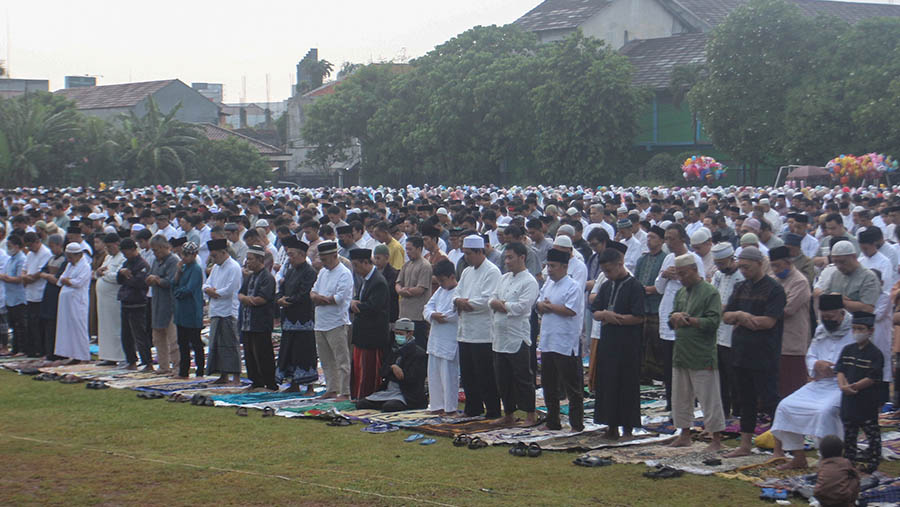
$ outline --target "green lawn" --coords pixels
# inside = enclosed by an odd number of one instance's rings
[[[403,442],[409,431],[375,435],[361,432],[358,424],[342,428],[328,427],[322,421],[261,417],[261,411],[251,411],[249,418],[236,417],[233,410],[138,399],[133,391],[87,390],[83,384],[70,385],[39,381],[0,370],[0,430],[4,443],[0,449],[0,487],[3,504],[131,504],[154,505],[193,504],[405,504],[478,505],[507,504],[532,505],[730,505],[759,504],[757,487],[740,481],[687,475],[674,479],[656,481],[642,477],[643,465],[619,465],[592,469],[575,466],[571,462],[578,454],[546,452],[540,458],[512,458],[504,447],[475,450],[453,447],[449,438],[441,438],[431,447]]]

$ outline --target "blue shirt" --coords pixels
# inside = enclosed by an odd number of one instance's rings
[[[11,307],[26,304],[25,286],[21,283],[12,283],[4,282],[6,301],[6,306]],[[20,251],[18,253],[10,257],[6,264],[4,273],[9,276],[22,276],[25,264],[25,254]]]

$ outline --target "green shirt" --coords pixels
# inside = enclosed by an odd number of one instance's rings
[[[685,312],[691,317],[699,319],[699,327],[682,327],[675,330],[676,336],[673,352],[673,366],[692,370],[709,369],[717,369],[717,332],[721,318],[721,302],[719,294],[713,285],[702,280],[690,287],[683,287],[676,293],[672,312]]]

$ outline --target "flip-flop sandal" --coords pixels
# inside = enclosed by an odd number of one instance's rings
[[[274,408],[267,406],[263,408],[262,415],[263,418],[271,417],[275,416],[275,412],[276,412]]]
[[[215,403],[213,399],[208,397],[205,397],[203,403],[201,403],[205,406],[214,407],[215,405]]]
[[[527,456],[527,452],[528,448],[527,444],[520,442],[516,442],[513,447],[509,448],[509,454],[514,456],[521,457]]]
[[[705,461],[704,459],[703,464],[709,466],[717,466],[722,465],[722,460],[717,458],[711,458],[706,460]]]
[[[109,387],[106,383],[101,381],[98,381],[93,384],[95,384],[93,388],[96,389],[108,389]]]
[[[35,368],[24,368],[18,371],[18,372],[23,375],[36,375],[40,373],[39,369]]]
[[[246,407],[238,407],[236,411],[236,416],[247,417],[248,415],[248,411]]]
[[[345,417],[337,417],[332,419],[326,423],[328,426],[341,427],[348,426],[352,424],[351,420]]]
[[[573,461],[573,463],[580,466],[591,467],[599,467],[612,465],[613,463],[612,459],[608,458],[604,458],[599,456],[582,456]]]
[[[528,445],[527,453],[528,457],[537,457],[542,454],[542,450],[540,446],[536,443],[532,443]]]
[[[60,378],[60,383],[67,384],[81,383],[84,380],[74,375],[66,375],[66,376],[61,379]]]
[[[468,448],[473,450],[488,447],[489,445],[488,443],[479,437],[475,437],[471,439],[468,445]]]
[[[663,479],[680,477],[684,473],[681,471],[668,466],[664,466],[653,471],[649,471],[644,473],[644,477],[655,478],[659,478]]]
[[[436,439],[430,438],[428,438],[423,440],[418,444],[421,445],[431,445],[435,443],[436,443]]]
[[[177,394],[172,394],[165,400],[168,402],[176,402],[180,401],[180,394],[176,393]]]
[[[453,445],[457,447],[464,447],[468,445],[471,441],[471,436],[464,434],[462,434],[455,437],[453,441]]]
[[[424,435],[420,434],[414,434],[404,439],[404,442],[414,442],[418,440],[421,440],[425,438]]]
[[[205,395],[195,395],[191,397],[190,403],[193,405],[199,406],[204,404],[206,397]]]

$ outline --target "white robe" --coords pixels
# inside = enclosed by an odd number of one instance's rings
[[[107,268],[104,275],[97,278],[96,286],[98,317],[98,333],[99,359],[106,361],[124,361],[125,357],[121,340],[121,315],[120,304],[117,298],[119,285],[116,281],[117,273],[126,260],[123,254],[119,252],[114,256],[106,255],[102,267]]]
[[[893,326],[892,322],[893,314],[889,291],[890,287],[881,293],[875,305],[875,312],[876,319],[872,339],[873,344],[883,353],[884,361],[882,380],[889,383],[893,381],[893,372],[891,359],[892,355],[892,342],[893,338],[892,334]]]
[[[55,355],[86,361],[90,360],[88,324],[91,272],[90,258],[86,255],[82,255],[81,259],[75,264],[69,264],[60,278],[68,278],[72,286],[59,284],[61,288],[59,295],[56,334]]]
[[[835,376],[810,382],[782,400],[777,407],[772,430],[773,435],[784,443],[785,450],[797,450],[802,447],[803,435],[810,435],[819,439],[832,433],[843,439],[843,427],[840,417],[841,393]],[[821,324],[817,327],[815,336],[806,356],[806,363],[809,375],[813,377],[813,366],[818,359],[833,363],[837,362],[844,347],[854,342],[851,325],[852,317],[849,313],[845,313],[844,321],[834,333],[829,333]]]
[[[664,260],[656,280],[655,285],[657,292],[663,296],[658,311],[660,325],[659,328],[660,338],[664,340],[671,341],[675,341],[675,331],[666,324],[673,309],[675,295],[683,286],[679,279],[668,279],[662,276],[667,269],[674,266],[675,254],[670,252]],[[705,269],[702,258],[694,252],[688,252],[693,255],[698,268],[698,272],[705,273]]]

